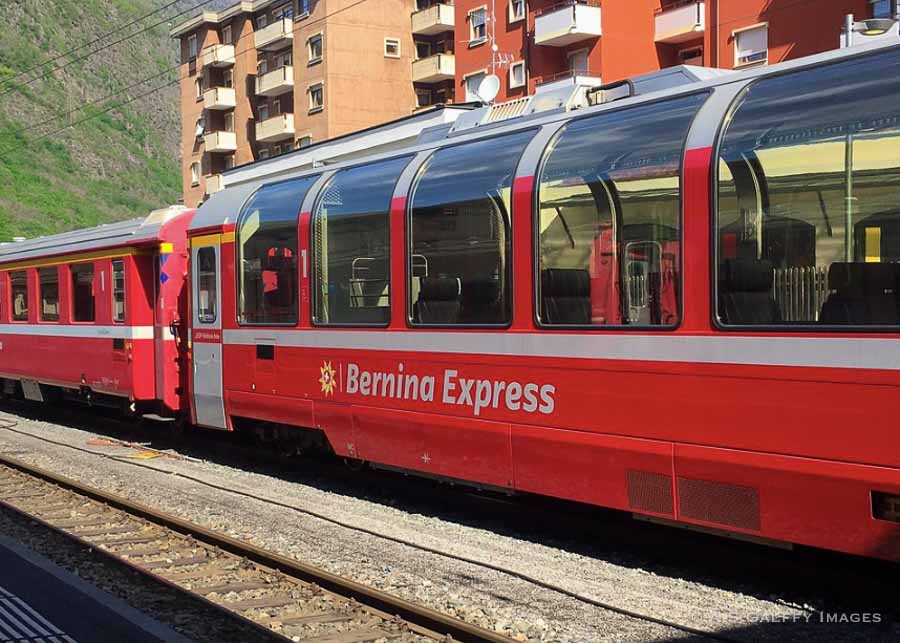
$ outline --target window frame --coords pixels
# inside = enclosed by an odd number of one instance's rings
[[[72,324],[95,324],[97,321],[97,297],[93,290],[93,286],[97,271],[95,263],[89,260],[70,264],[67,271],[69,276],[70,298],[70,320]],[[92,320],[76,320],[76,303],[74,278],[78,271],[74,269],[85,266],[89,266],[91,270],[92,306]]]
[[[528,84],[526,62],[524,59],[510,63],[509,70],[508,85],[510,89],[516,89],[524,87]],[[514,84],[514,68],[522,68],[522,82]]]
[[[469,36],[468,47],[470,48],[482,45],[488,41],[488,15],[487,4],[471,8],[468,12],[467,19],[469,30]],[[476,37],[475,32],[475,24],[473,20],[474,15],[480,12],[484,12],[484,21],[481,26],[484,28],[484,35],[480,37]]]
[[[221,278],[219,274],[218,257],[219,251],[216,246],[201,246],[197,248],[197,265],[195,285],[198,294],[197,319],[200,324],[209,325],[215,324],[218,320],[219,295],[218,288]],[[214,284],[216,288],[213,292],[215,299],[212,308],[212,317],[211,319],[204,315],[203,309],[199,305],[199,295],[201,291],[201,282],[202,272],[200,266],[200,254],[208,250],[213,253],[214,272],[213,273],[215,279]]]
[[[712,89],[705,88],[681,94],[662,97],[649,101],[579,116],[562,122],[549,139],[541,153],[540,160],[536,169],[532,204],[533,218],[531,231],[532,243],[532,311],[533,323],[537,329],[551,331],[579,330],[599,333],[612,332],[635,332],[662,331],[670,333],[679,329],[683,322],[684,312],[685,281],[684,268],[684,199],[685,171],[684,156],[687,149],[687,141],[696,118],[712,94]],[[618,113],[631,109],[656,105],[670,101],[675,101],[699,95],[707,97],[700,104],[689,126],[681,147],[680,166],[678,174],[679,184],[678,218],[679,226],[679,262],[677,308],[678,316],[675,324],[641,325],[547,324],[540,319],[540,246],[539,242],[540,210],[540,179],[551,155],[552,147],[562,135],[568,125],[581,120]]]
[[[324,81],[319,81],[309,85],[307,88],[308,108],[308,114],[315,114],[323,111],[325,106],[324,99],[325,99],[324,90]],[[313,94],[317,89],[321,98],[321,99],[317,105],[313,105]]]
[[[528,11],[526,0],[509,0],[508,9],[508,23],[512,24],[523,21],[527,17]],[[517,2],[520,4],[522,9],[521,15],[517,15],[514,8]]]
[[[127,277],[128,273],[127,264],[124,257],[118,257],[112,259],[110,263],[110,298],[111,306],[110,317],[113,324],[127,324],[128,318],[128,301],[127,296],[128,290]],[[115,283],[116,267],[116,263],[120,263],[123,283],[122,295],[123,307],[123,316],[121,320],[117,319],[116,310],[116,287]]]
[[[188,60],[192,61],[196,60],[199,54],[199,45],[197,36],[196,32],[188,35],[187,42],[188,56]]]
[[[266,183],[260,185],[248,195],[240,205],[235,223],[235,236],[233,260],[235,268],[233,272],[234,284],[234,320],[237,326],[243,328],[261,328],[272,327],[295,328],[300,327],[303,321],[302,309],[303,303],[301,291],[304,273],[307,269],[303,258],[304,250],[301,245],[301,241],[299,225],[304,203],[313,191],[317,189],[317,184],[323,175],[319,172],[301,175]],[[302,181],[312,177],[310,184],[297,206],[297,216],[294,228],[296,232],[297,246],[297,263],[296,270],[297,278],[295,286],[297,301],[297,319],[292,322],[269,322],[265,323],[241,321],[240,294],[241,296],[240,241],[239,233],[243,215],[247,206],[263,189],[294,181]],[[219,270],[222,270],[220,262]]]
[[[322,31],[312,34],[306,39],[307,66],[311,66],[322,62],[324,58],[324,36]],[[319,44],[319,55],[313,58],[311,45],[314,40],[318,40]]]
[[[417,162],[416,155],[407,153],[339,168],[323,183],[316,193],[310,213],[308,238],[309,248],[309,279],[310,283],[309,312],[310,325],[314,327],[331,328],[388,328],[393,320],[394,287],[392,261],[395,251],[392,246],[392,230],[391,211],[393,204],[393,199],[400,181],[404,173]],[[366,166],[403,159],[408,158],[407,163],[397,176],[391,191],[392,196],[387,210],[388,228],[387,263],[388,285],[388,318],[386,322],[380,323],[327,323],[317,322],[315,318],[316,294],[317,290],[314,283],[315,263],[317,258],[315,254],[315,217],[317,210],[329,187],[334,181],[340,172]],[[418,173],[422,166],[418,166],[415,173]],[[406,289],[404,285],[404,297]]]
[[[765,66],[769,64],[769,22],[761,22],[736,29],[731,32],[733,43],[733,69],[745,69],[757,66]],[[744,62],[740,62],[738,54],[738,42],[740,35],[760,29],[766,29],[766,44],[765,59]]]
[[[528,148],[540,133],[541,127],[525,127],[496,135],[492,135],[437,147],[427,151],[414,173],[409,185],[404,215],[404,280],[405,318],[407,328],[424,329],[473,329],[502,330],[509,329],[515,322],[516,313],[515,284],[516,249],[514,234],[515,226],[514,221],[515,209],[514,186],[522,161]],[[505,288],[508,295],[510,316],[508,321],[500,324],[422,324],[414,321],[411,294],[413,243],[412,225],[414,196],[421,180],[434,156],[440,151],[491,140],[497,140],[527,132],[531,132],[531,138],[525,145],[513,168],[510,189],[509,226],[507,232],[509,243],[509,250]]]
[[[36,269],[36,273],[38,286],[38,301],[37,322],[40,324],[59,324],[62,320],[60,280],[59,273],[59,265],[55,265],[39,267]],[[49,319],[45,318],[44,308],[43,285],[41,277],[43,271],[54,271],[56,279],[56,306],[57,308],[56,319]]]
[[[383,53],[385,58],[394,59],[401,59],[401,43],[400,38],[392,37],[384,37],[384,49]],[[389,46],[396,46],[396,53],[389,53]]]
[[[200,183],[200,179],[202,175],[202,166],[200,161],[192,161],[190,165],[191,179],[191,186],[194,187],[198,186]]]
[[[719,160],[727,127],[733,120],[736,109],[752,86],[759,82],[792,74],[797,74],[849,62],[872,53],[863,51],[858,54],[837,60],[825,61],[795,69],[783,70],[748,80],[729,102],[722,118],[716,128],[711,160],[712,165],[709,178],[710,204],[709,230],[710,238],[710,317],[713,328],[718,331],[730,333],[745,333],[750,332],[761,333],[763,337],[775,337],[774,333],[783,333],[788,335],[818,333],[841,335],[862,334],[900,334],[900,324],[894,326],[874,325],[832,325],[818,324],[748,325],[724,324],[719,317],[719,288],[717,276],[720,263],[720,245],[718,237],[719,221]]]
[[[16,270],[10,270],[5,273],[6,275],[8,287],[8,300],[10,315],[10,323],[27,324],[30,322],[30,315],[31,311],[30,300],[31,290],[29,282],[30,270],[27,268]],[[15,311],[15,304],[13,282],[13,276],[20,273],[24,275],[25,291],[26,313],[25,318],[17,318]]]

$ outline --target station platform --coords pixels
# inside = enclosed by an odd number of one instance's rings
[[[140,643],[156,643],[160,642],[189,643],[189,639],[133,608],[120,599],[100,590],[15,541],[0,536],[0,643],[86,643],[108,641],[126,641]]]

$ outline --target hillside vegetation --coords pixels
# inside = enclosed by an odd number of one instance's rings
[[[181,176],[178,155],[179,116],[178,85],[174,85],[101,115],[100,111],[177,79],[177,68],[110,100],[60,119],[61,114],[134,85],[138,81],[164,72],[177,64],[177,46],[168,36],[169,24],[162,25],[58,71],[50,77],[20,88],[19,83],[52,68],[48,66],[29,76],[11,80],[17,73],[98,37],[166,4],[165,0],[0,0],[0,99],[0,242],[19,235],[30,237],[143,215],[155,208],[177,202],[181,194]],[[165,11],[103,42],[107,43],[166,18],[195,1]],[[41,136],[81,119],[81,123],[51,136]]]

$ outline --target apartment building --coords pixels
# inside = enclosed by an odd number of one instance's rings
[[[170,35],[180,42],[183,188],[184,204],[195,206],[221,187],[223,170],[409,115],[417,106],[417,93],[412,78],[415,50],[409,19],[416,11],[414,0],[245,0],[217,12],[205,11],[173,28]]]
[[[596,84],[614,81],[680,64],[687,64],[732,69],[783,61],[838,47],[845,14],[852,13],[859,19],[891,16],[894,0],[567,0],[455,0],[456,39],[456,94],[460,100],[478,100],[477,87],[486,74],[496,74],[502,82],[497,101],[506,101],[530,94],[550,84]]]

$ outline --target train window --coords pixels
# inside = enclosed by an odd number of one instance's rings
[[[718,166],[717,249],[718,272],[717,307],[719,320],[725,325],[842,327],[855,326],[896,326],[900,320],[900,158],[900,51],[892,51],[758,80],[749,86],[729,114],[719,147]]]
[[[57,267],[43,268],[38,270],[39,281],[40,315],[40,320],[54,322],[59,321],[59,280]]]
[[[390,319],[390,206],[397,179],[411,158],[404,157],[339,171],[329,182],[319,198],[312,220],[313,288],[313,323],[320,325],[386,325]]]
[[[12,321],[27,321],[29,303],[27,273],[23,271],[10,272],[11,300],[12,303],[11,316]]]
[[[113,321],[117,323],[124,323],[126,320],[126,286],[124,261],[120,259],[112,261],[112,285],[113,307]]]
[[[238,299],[237,313],[238,323],[248,325],[292,325],[298,322],[299,307],[298,276],[298,226],[299,212],[304,196],[318,177],[305,177],[266,186],[257,191],[244,208],[238,220],[237,229]]]
[[[215,322],[217,318],[217,270],[216,251],[213,246],[200,247],[197,252],[197,264],[198,318],[200,322],[209,324]]]
[[[534,131],[526,131],[437,150],[427,161],[413,188],[410,213],[409,298],[411,324],[419,325],[505,325],[511,321],[511,192],[516,165],[525,147],[534,135]]]
[[[539,176],[539,214],[536,223],[538,266],[538,317],[542,326],[673,326],[678,322],[679,304],[681,236],[680,225],[680,174],[683,149],[690,124],[706,96],[701,94],[576,120],[567,125],[550,146]]]
[[[95,299],[93,283],[94,277],[94,265],[89,263],[71,265],[70,269],[72,288],[72,319],[76,322],[93,322],[95,318]]]

